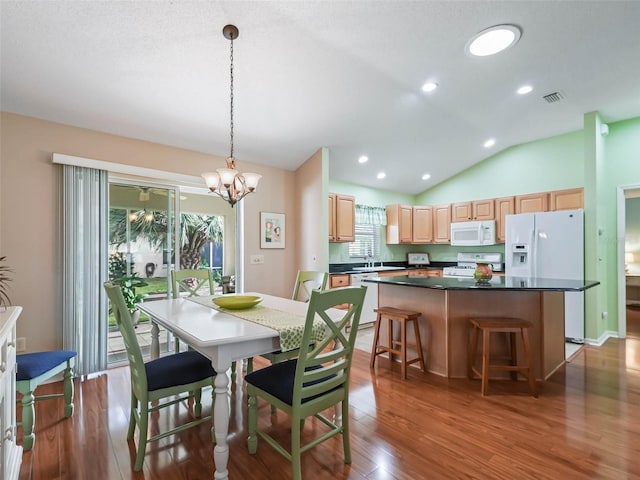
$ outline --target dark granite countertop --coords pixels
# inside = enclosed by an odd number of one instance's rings
[[[410,266],[405,262],[384,262],[385,271],[393,271],[389,267],[393,267],[398,270],[413,269],[435,269],[433,270],[441,269],[448,266],[452,266],[456,265],[456,262],[433,262],[429,265],[423,266],[416,266],[412,265]],[[329,274],[349,274],[364,273],[363,271],[354,269],[357,267],[364,267],[365,263],[344,263],[340,264],[329,264]]]
[[[583,281],[558,279],[536,278],[505,276],[495,276],[487,283],[480,283],[471,278],[414,277],[404,276],[397,276],[373,278],[364,281],[374,283],[425,288],[447,290],[519,290],[546,291],[582,291],[600,284],[600,282],[587,280]]]

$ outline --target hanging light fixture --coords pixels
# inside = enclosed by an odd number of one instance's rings
[[[232,207],[239,201],[247,195],[255,191],[261,176],[255,173],[240,173],[236,168],[234,153],[234,107],[233,84],[234,80],[233,69],[233,41],[238,38],[239,34],[238,28],[233,25],[226,25],[223,29],[223,33],[224,37],[230,40],[230,155],[226,160],[227,165],[226,168],[219,168],[214,172],[207,172],[202,174],[209,189],[229,203]]]

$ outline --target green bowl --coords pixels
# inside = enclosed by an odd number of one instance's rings
[[[252,307],[261,302],[263,298],[259,296],[247,295],[225,295],[223,296],[212,298],[213,303],[222,308],[236,310],[247,309]]]

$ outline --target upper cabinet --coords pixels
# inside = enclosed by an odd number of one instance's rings
[[[386,244],[411,244],[413,240],[413,207],[409,205],[388,205],[386,208],[387,223],[386,230]]]
[[[578,188],[574,189],[570,189],[558,191],[554,191],[550,193],[550,209],[553,211],[578,209],[583,208],[583,188]]]
[[[445,205],[433,206],[433,217],[434,221],[433,234],[434,238],[433,243],[450,243],[451,204]]]
[[[494,199],[487,199],[470,202],[465,202],[455,203],[451,205],[451,221],[454,222],[476,221],[493,220],[495,219],[494,210]]]
[[[506,238],[505,217],[506,215],[515,213],[515,200],[513,196],[505,197],[495,199],[496,233],[496,241],[499,243],[504,243]]]
[[[329,241],[334,242],[351,242],[355,240],[355,197],[351,196],[331,193],[328,200],[329,204]]]
[[[431,243],[433,240],[433,207],[429,206],[413,206],[412,211],[413,216],[412,223],[413,226],[412,231],[412,243],[416,244],[427,243]]]
[[[542,193],[524,195],[519,195],[515,196],[515,214],[525,213],[544,212],[549,211],[549,195],[547,191]]]

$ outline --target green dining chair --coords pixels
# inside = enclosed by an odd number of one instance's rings
[[[134,467],[135,472],[142,469],[147,443],[158,440],[211,420],[211,415],[202,418],[201,394],[204,387],[212,386],[216,373],[213,369],[210,360],[195,351],[190,350],[162,357],[145,363],[139,346],[129,310],[126,305],[120,286],[111,282],[105,282],[104,287],[111,302],[116,322],[124,341],[130,368],[131,392],[131,400],[129,424],[127,439],[133,440],[136,424],[139,430],[139,438]],[[149,415],[163,408],[193,398],[193,413],[194,419],[148,438]]]
[[[328,279],[328,273],[317,271],[305,271],[299,270],[296,279],[292,296],[292,300],[298,300],[308,302],[311,296],[312,290],[326,290]],[[298,349],[285,352],[280,350],[260,355],[260,356],[269,360],[272,364],[287,360],[298,356]],[[253,358],[247,360],[247,372],[250,373],[253,371]]]
[[[181,270],[171,270],[172,292],[172,298],[179,298],[183,296],[189,297],[200,296],[200,293],[204,291],[213,296],[215,292],[215,282],[213,278],[212,270],[208,269],[185,269]],[[236,362],[234,361],[231,368],[231,379],[235,382],[237,366]],[[175,348],[176,352],[180,352],[180,339],[175,337]]]
[[[250,454],[256,454],[259,436],[292,463],[294,480],[301,480],[301,454],[318,444],[338,434],[342,435],[344,456],[344,462],[348,464],[351,460],[349,429],[349,382],[351,363],[362,309],[367,286],[359,286],[312,292],[307,313],[299,357],[265,367],[245,376],[249,400],[248,423],[248,448]],[[258,429],[258,397],[291,416],[291,448],[289,452],[266,432]],[[305,445],[301,445],[301,433],[306,417],[315,417],[330,429]],[[321,342],[310,345],[314,319],[321,319],[325,324],[328,333]],[[341,402],[342,421],[339,425],[325,417],[321,412]],[[326,310],[342,304],[349,305],[340,320],[332,320]],[[346,327],[350,322],[352,327],[347,335]],[[313,425],[314,431],[319,427]]]
[[[315,289],[326,290],[328,279],[328,273],[319,271],[307,271],[299,270],[297,274],[292,297],[293,300],[300,300],[306,302],[308,302],[311,296],[311,291]]]

